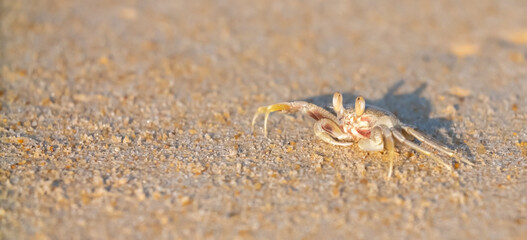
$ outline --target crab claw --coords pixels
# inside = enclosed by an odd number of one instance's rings
[[[274,104],[267,106],[259,107],[256,112],[252,120],[251,129],[253,132],[256,119],[259,115],[263,114],[265,115],[264,122],[264,135],[267,136],[267,124],[269,115],[273,112],[292,113],[300,112],[306,114],[317,121],[321,119],[329,119],[334,122],[338,122],[336,118],[333,114],[322,108],[310,103],[302,101],[295,101],[291,102],[287,102]]]

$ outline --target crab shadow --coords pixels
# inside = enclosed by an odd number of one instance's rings
[[[453,121],[449,119],[440,117],[436,118],[429,118],[432,111],[431,102],[422,96],[422,92],[427,88],[426,82],[422,84],[412,92],[409,93],[397,94],[398,89],[404,84],[404,79],[397,82],[389,88],[386,94],[380,99],[370,99],[366,98],[367,105],[372,105],[380,107],[393,113],[403,122],[414,126],[421,131],[443,143],[452,149],[455,149],[465,156],[473,158],[473,154],[463,140],[463,134],[455,130]],[[333,94],[326,94],[308,98],[303,100],[323,107],[333,113],[334,113],[331,105]],[[345,108],[353,108],[355,100],[359,95],[354,93],[347,92],[342,94]]]

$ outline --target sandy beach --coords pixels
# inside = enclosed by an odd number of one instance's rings
[[[115,1],[45,0],[0,0],[0,239],[525,239],[527,235],[527,24],[527,2],[522,0],[412,1],[252,1],[230,0],[221,1],[119,0]],[[264,137],[262,116],[251,132],[251,120],[258,107],[281,102],[300,100],[328,107],[336,90],[343,93],[345,103],[352,107],[356,96],[364,96],[367,102],[389,110],[405,123],[412,124],[473,162],[473,167],[442,156],[455,171],[446,170],[431,159],[398,145],[393,177],[387,181],[387,153],[362,151],[355,145],[348,147],[333,146],[318,139],[313,132],[314,120],[301,114],[271,114],[268,124],[268,136]]]

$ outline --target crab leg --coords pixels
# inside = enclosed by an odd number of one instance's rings
[[[387,178],[390,178],[392,176],[393,170],[394,160],[395,150],[395,146],[393,137],[392,133],[387,127],[383,127],[384,145],[385,149],[388,151],[389,165],[389,169],[388,173]]]
[[[341,146],[350,146],[354,143],[350,142],[342,141],[348,139],[349,135],[345,134],[336,123],[329,119],[325,118],[326,119],[321,119],[317,121],[314,125],[314,129],[315,135],[324,141],[330,144]]]
[[[431,158],[439,164],[443,166],[449,170],[452,170],[451,166],[442,161],[441,159],[431,152],[414,143],[410,141],[405,138],[404,137],[401,132],[394,128],[392,128],[391,131],[396,140],[405,145],[413,149],[418,152],[422,153]]]
[[[265,114],[264,123],[264,133],[267,137],[267,121],[270,113],[278,111],[288,113],[295,113],[299,111],[312,117],[313,119],[318,120],[326,118],[336,122],[337,120],[335,116],[326,110],[316,105],[307,102],[299,101],[292,102],[288,102],[275,104],[258,108],[254,116],[252,121],[251,130],[254,131],[254,125],[257,118],[260,114]]]
[[[435,149],[442,152],[447,155],[451,157],[455,157],[456,159],[469,165],[473,165],[473,163],[464,158],[459,156],[452,150],[443,144],[428,136],[414,128],[407,125],[402,125],[401,127],[408,133],[416,138],[423,143],[426,144]]]
[[[420,141],[439,151],[440,151],[452,157],[454,153],[453,151],[443,144],[438,142],[434,139],[430,137],[419,131],[413,127],[407,125],[403,125],[401,126],[404,130],[404,131],[408,133],[416,138]]]

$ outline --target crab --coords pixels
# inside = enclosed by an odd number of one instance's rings
[[[393,167],[395,155],[395,143],[399,143],[427,156],[451,172],[453,167],[446,163],[435,153],[422,146],[426,145],[430,148],[464,163],[469,165],[473,165],[473,163],[464,158],[443,144],[421,132],[414,127],[403,123],[392,113],[379,107],[370,105],[366,105],[365,99],[361,96],[357,97],[354,108],[346,109],[343,104],[343,98],[341,93],[337,92],[333,96],[333,109],[336,115],[323,108],[311,103],[303,101],[284,102],[258,108],[252,120],[251,130],[254,132],[254,126],[258,116],[265,113],[264,124],[264,134],[267,138],[267,124],[269,115],[273,112],[292,113],[300,112],[307,115],[316,120],[314,127],[314,132],[316,136],[325,142],[334,145],[345,147],[350,146],[356,143],[361,150],[374,152],[387,150],[388,156],[389,164],[387,178],[391,177],[393,173]],[[414,139],[420,140],[421,145],[414,142]]]

